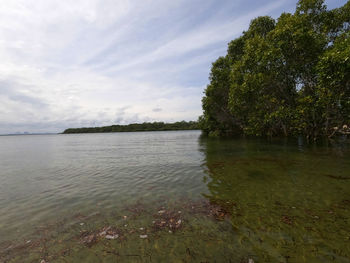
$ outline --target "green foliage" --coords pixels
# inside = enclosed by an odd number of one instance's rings
[[[211,83],[207,87],[205,91],[206,96],[202,100],[203,108],[207,113],[200,121],[202,129],[209,133],[222,134],[225,132],[229,133],[236,129],[235,124],[235,120],[228,110],[228,95],[231,81],[230,80],[230,59],[227,57],[221,57],[213,63],[212,69],[210,75],[210,79]]]
[[[325,131],[327,134],[332,132],[332,127],[340,127],[341,125],[350,123],[350,32],[342,34],[335,40],[334,45],[323,54],[318,64],[319,83],[317,93],[319,99],[317,102],[319,107],[323,109],[322,114],[322,120],[326,121]]]
[[[200,128],[210,135],[238,134],[258,136],[294,136],[301,135],[315,139],[320,136],[333,136],[335,130],[345,124],[349,124],[350,108],[349,74],[350,70],[349,27],[350,6],[349,2],[339,9],[327,10],[323,0],[299,0],[294,14],[284,13],[276,20],[266,16],[257,18],[251,21],[249,29],[243,35],[229,43],[227,55],[218,59],[213,65],[210,76],[210,83],[206,88],[203,100],[203,115],[200,119]]]
[[[181,122],[169,123],[159,122],[147,123],[147,122],[139,124],[137,123],[126,125],[116,125],[100,127],[94,127],[72,128],[67,129],[62,133],[66,134],[77,133],[93,133],[116,132],[128,132],[151,131],[159,131],[182,130],[195,130],[199,129],[198,122],[192,121],[187,122],[182,120]]]

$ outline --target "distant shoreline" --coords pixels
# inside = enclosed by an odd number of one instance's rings
[[[37,135],[56,135],[60,133],[14,133],[12,134],[0,134],[0,136],[22,136]]]
[[[61,134],[67,134],[88,133],[100,133],[123,132],[133,132],[156,131],[168,131],[191,130],[200,130],[199,125],[198,127],[198,122],[192,121],[187,122],[182,120],[181,122],[169,123],[160,122],[146,123],[136,123],[125,125],[115,125],[99,127],[93,127],[71,128],[67,129]]]

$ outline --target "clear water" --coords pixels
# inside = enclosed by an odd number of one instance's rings
[[[348,141],[339,142],[332,145],[310,146],[297,142],[233,139],[217,140],[201,138],[199,131],[177,131],[173,132],[154,132],[66,135],[28,136],[0,136],[0,262],[116,262],[248,262],[250,258],[256,262],[350,262],[350,156]],[[112,240],[101,234],[109,226],[119,236]]]

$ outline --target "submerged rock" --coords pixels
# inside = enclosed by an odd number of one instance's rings
[[[112,240],[119,238],[122,234],[121,230],[117,228],[109,226],[106,226],[99,230],[97,230],[93,232],[83,231],[81,235],[81,242],[85,245],[89,247],[93,246],[95,244],[103,238],[107,239]]]
[[[286,215],[284,215],[281,217],[281,221],[286,224],[291,225],[293,225],[293,220],[290,216]]]
[[[82,243],[87,246],[90,247],[96,243],[97,241],[97,236],[94,234],[89,234],[85,236],[82,239]]]
[[[108,239],[113,240],[118,238],[120,236],[117,234],[113,235],[106,235],[105,238]]]
[[[159,210],[157,214],[153,216],[157,219],[153,221],[152,220],[153,225],[153,229],[157,231],[161,230],[166,229],[173,231],[175,231],[179,229],[182,225],[183,220],[180,218],[181,214],[182,213],[178,213],[178,211],[164,210]]]
[[[107,235],[107,231],[108,231],[112,228],[110,227],[104,227],[100,233],[98,234],[101,236],[106,236]]]

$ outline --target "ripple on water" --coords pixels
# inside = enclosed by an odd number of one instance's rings
[[[0,175],[0,241],[25,240],[36,228],[45,227],[51,224],[58,225],[54,237],[75,235],[79,238],[71,244],[78,251],[74,260],[81,260],[88,254],[93,262],[95,253],[109,254],[97,244],[95,250],[87,250],[80,242],[79,231],[88,231],[88,236],[112,223],[114,227],[124,227],[130,231],[135,230],[123,245],[117,240],[102,241],[117,253],[122,246],[124,253],[134,254],[137,250],[147,262],[149,255],[144,255],[139,251],[151,251],[153,257],[161,260],[172,254],[175,261],[185,256],[186,261],[209,260],[211,255],[227,261],[233,258],[241,262],[248,262],[248,254],[258,262],[313,262],[326,261],[333,258],[338,262],[344,262],[350,255],[347,245],[350,239],[348,231],[350,214],[349,180],[345,180],[350,172],[349,152],[346,147],[341,148],[341,153],[326,147],[304,147],[293,144],[266,142],[250,140],[201,140],[197,131],[177,132],[35,136],[0,137],[0,164],[2,168]],[[152,216],[163,210],[182,211],[183,217],[175,218],[185,223],[178,233],[149,232],[154,220],[160,227],[165,225],[173,229],[171,218],[166,218],[165,223]],[[210,202],[219,207],[199,206],[198,201]],[[99,214],[100,218],[87,219],[89,214]],[[110,228],[122,238],[124,232]],[[140,235],[148,235],[140,242]],[[211,213],[215,220],[206,218]],[[121,256],[120,261],[129,262]]]

